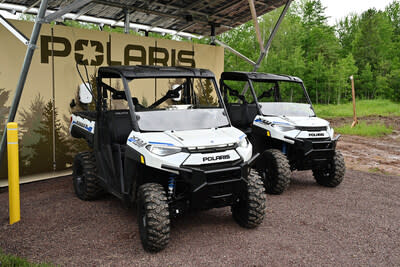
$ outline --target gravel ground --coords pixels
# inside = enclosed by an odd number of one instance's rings
[[[282,196],[267,196],[267,215],[262,225],[254,230],[243,229],[233,222],[229,208],[218,209],[188,214],[174,221],[172,225],[170,245],[163,251],[154,255],[144,252],[141,246],[134,210],[125,208],[115,197],[108,196],[101,200],[90,202],[83,202],[74,196],[71,177],[65,177],[52,180],[23,185],[21,189],[22,199],[22,221],[12,226],[8,225],[7,192],[0,192],[0,247],[4,252],[18,255],[34,262],[48,262],[69,266],[181,266],[290,266],[400,266],[400,180],[398,176],[392,176],[348,170],[342,184],[336,188],[326,188],[316,185],[309,171],[293,173],[291,186]]]

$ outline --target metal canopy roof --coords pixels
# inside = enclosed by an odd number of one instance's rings
[[[128,17],[130,22],[138,24],[150,26],[149,31],[153,28],[157,27],[180,32],[184,32],[207,36],[211,35],[211,24],[216,24],[215,33],[217,35],[251,20],[252,16],[249,7],[249,2],[245,0],[158,0],[151,1],[139,0],[123,0],[119,1],[115,0],[82,0],[85,4],[76,7],[68,12],[75,15],[73,19],[80,20],[81,15],[122,22]],[[288,0],[255,0],[254,3],[257,15],[260,16],[277,8],[285,4]],[[26,7],[22,12],[34,14],[40,4],[40,0],[1,0],[0,4],[12,4]],[[56,11],[64,8],[72,4],[75,0],[48,0],[48,10]]]

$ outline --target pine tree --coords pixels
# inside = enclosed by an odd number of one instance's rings
[[[30,168],[31,173],[50,171],[53,169],[53,106],[50,100],[45,106],[43,113],[42,120],[38,129],[34,130],[35,133],[39,135],[39,140],[37,143],[27,146],[33,150],[33,156],[29,159],[30,163]],[[66,140],[62,133],[61,123],[57,117],[57,111],[55,111],[55,136],[56,160],[57,166],[56,170],[60,170],[65,169],[67,163],[72,163],[70,149]]]
[[[9,113],[10,107],[5,105],[8,100],[10,92],[4,89],[6,88],[0,88],[0,132],[2,136],[2,134],[4,130],[6,120]]]
[[[6,105],[7,100],[8,102],[9,94],[11,92],[8,91],[4,88],[0,88],[0,135],[3,136],[5,125],[10,108],[10,107]],[[5,156],[4,156],[0,166],[0,179],[9,177],[8,176],[7,161],[7,157]]]

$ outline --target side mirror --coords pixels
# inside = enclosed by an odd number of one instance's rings
[[[175,98],[172,98],[173,101],[177,102],[181,101],[182,95],[182,90],[181,90],[178,92],[179,96]],[[172,86],[172,90],[173,90],[179,87],[181,85],[179,84],[175,84],[173,85]]]
[[[92,91],[92,89],[90,83],[84,83],[79,86],[79,102],[83,104],[89,104],[91,103],[93,99],[91,91]],[[90,92],[89,90],[90,88]]]

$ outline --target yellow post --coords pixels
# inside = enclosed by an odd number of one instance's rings
[[[7,124],[7,141],[8,163],[8,173],[9,195],[9,220],[10,224],[14,224],[20,220],[20,203],[19,180],[19,166],[18,143],[18,126],[16,122],[11,122]]]

